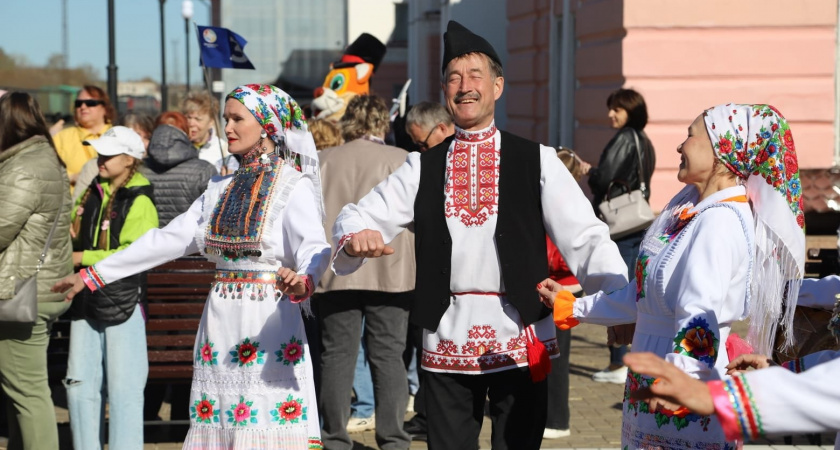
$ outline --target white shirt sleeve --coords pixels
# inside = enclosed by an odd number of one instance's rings
[[[733,276],[749,264],[749,256],[742,226],[737,214],[725,207],[716,207],[702,212],[693,221],[691,234],[683,237],[689,242],[680,242],[681,253],[674,255],[674,260],[669,262],[674,269],[671,279],[667,284],[665,296],[674,299],[674,350],[664,358],[689,374],[704,380],[712,378],[713,369],[720,352],[725,352],[725,342],[721,339],[720,324],[732,322],[742,317],[746,303],[739,293],[746,292],[746,287],[737,294],[731,293]],[[726,304],[735,301],[739,304]]]
[[[413,152],[408,155],[406,162],[376,186],[356,204],[349,204],[343,207],[338,216],[332,230],[332,238],[336,249],[336,253],[332,263],[332,270],[338,275],[347,275],[356,271],[364,264],[364,258],[350,256],[343,251],[344,238],[365,229],[380,231],[385,243],[389,243],[414,222],[414,203],[419,188],[420,176],[420,153]]]
[[[840,430],[840,387],[837,382],[837,375],[840,371],[840,357],[814,367],[799,374],[794,373],[780,367],[775,367],[747,372],[745,376],[750,388],[765,434],[770,435],[778,434],[823,432]]]
[[[150,230],[126,248],[95,264],[96,271],[106,284],[150,269],[164,263],[199,251],[195,239],[196,231],[199,223],[206,193],[194,202],[187,211],[178,216],[162,229],[154,228]]]
[[[541,146],[541,197],[544,224],[548,234],[557,247],[573,273],[580,282],[585,292],[610,291],[622,288],[628,284],[627,269],[615,243],[610,239],[608,226],[597,218],[590,203],[572,176],[556,155],[556,151],[552,147]]]
[[[608,293],[601,291],[595,294],[576,299],[573,308],[573,316],[582,323],[588,323],[606,326],[612,326],[636,322],[637,313],[636,302],[636,282],[626,284],[622,289]]]
[[[320,200],[315,197],[312,181],[305,177],[300,179],[291,194],[284,211],[282,227],[282,234],[284,242],[283,248],[290,249],[294,254],[295,267],[291,268],[301,275],[309,275],[316,287],[329,262],[330,252],[330,246],[326,239],[324,229],[317,206]],[[277,259],[283,261],[282,255],[277,255]]]
[[[809,278],[803,279],[798,298],[797,305],[821,309],[833,310],[836,301],[835,295],[840,294],[840,276],[835,275],[831,275],[820,279],[813,279]]]

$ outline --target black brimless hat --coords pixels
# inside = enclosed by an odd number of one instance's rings
[[[448,23],[447,30],[444,34],[443,38],[444,42],[444,49],[442,65],[442,72],[444,72],[449,62],[454,59],[466,54],[477,52],[482,53],[486,55],[501,66],[501,60],[490,43],[480,36],[472,32],[458,22],[450,20]]]
[[[357,39],[346,48],[341,59],[332,64],[333,68],[351,67],[363,62],[372,63],[375,72],[383,59],[387,49],[383,43],[373,35],[366,33],[362,33]]]

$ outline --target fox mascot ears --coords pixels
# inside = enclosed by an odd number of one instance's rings
[[[363,32],[345,51],[341,59],[331,64],[323,85],[314,91],[314,99],[312,103],[313,115],[317,118],[324,118],[337,122],[343,114],[347,104],[354,96],[368,94],[370,90],[370,79],[385,55],[386,47],[376,37]]]

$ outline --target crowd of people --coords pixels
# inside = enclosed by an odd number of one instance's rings
[[[0,182],[5,213],[0,231],[0,302],[16,294],[15,279],[30,277],[53,222],[59,226],[38,276],[38,322],[0,326],[0,383],[11,404],[9,448],[59,448],[45,360],[50,326],[62,314],[71,321],[70,350],[65,385],[74,447],[93,450],[104,444],[106,403],[109,448],[143,448],[143,419],[155,418],[166,388],[147,389],[145,270],[196,252],[216,264],[216,273],[196,335],[193,378],[190,392],[170,392],[174,415],[191,421],[184,449],[227,448],[352,449],[352,431],[373,429],[380,449],[408,449],[412,439],[426,440],[430,449],[475,449],[486,411],[493,425],[492,446],[497,449],[539,449],[543,440],[569,436],[569,358],[572,328],[581,322],[607,326],[611,365],[593,375],[594,381],[624,384],[622,448],[730,448],[768,433],[840,430],[839,390],[827,387],[838,353],[812,355],[786,365],[791,371],[766,367],[778,323],[790,344],[792,314],[804,273],[804,221],[795,147],[786,118],[773,106],[728,104],[701,111],[680,147],[679,180],[685,184],[647,229],[613,236],[597,210],[602,201],[639,189],[648,200],[656,153],[644,130],[649,116],[643,96],[631,89],[618,89],[607,98],[608,118],[616,133],[593,165],[570,149],[548,147],[496,128],[495,104],[505,90],[503,64],[490,43],[452,21],[443,37],[442,86],[445,102],[413,104],[404,121],[412,152],[394,145],[388,106],[374,94],[352,98],[339,122],[306,119],[299,103],[274,85],[241,85],[224,97],[224,127],[215,126],[220,104],[209,92],[193,92],[184,99],[180,112],[168,111],[154,119],[132,113],[118,120],[105,91],[85,85],[76,97],[74,126],[49,128],[32,96],[17,91],[0,96]],[[725,346],[732,323],[748,318],[755,355],[731,355]],[[835,279],[815,287],[805,282],[801,298],[824,297],[840,289]],[[779,381],[798,386],[781,397],[771,386]],[[593,199],[587,198],[578,183],[586,177]],[[416,414],[404,423],[407,408]]]

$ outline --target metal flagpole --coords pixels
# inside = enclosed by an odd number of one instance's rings
[[[215,95],[212,89],[210,78],[209,70],[205,65],[203,59],[203,55],[201,51],[201,41],[202,37],[198,29],[197,23],[193,22],[195,29],[197,38],[199,39],[199,49],[200,61],[202,69],[205,86],[211,96]],[[218,114],[214,114],[213,118],[216,131],[215,135],[218,142],[218,145],[222,162],[222,165],[220,173],[221,175],[226,175],[226,173],[221,173],[227,171],[227,162],[222,148],[221,133],[222,132],[221,125]],[[224,105],[220,103],[220,109],[224,109]]]

